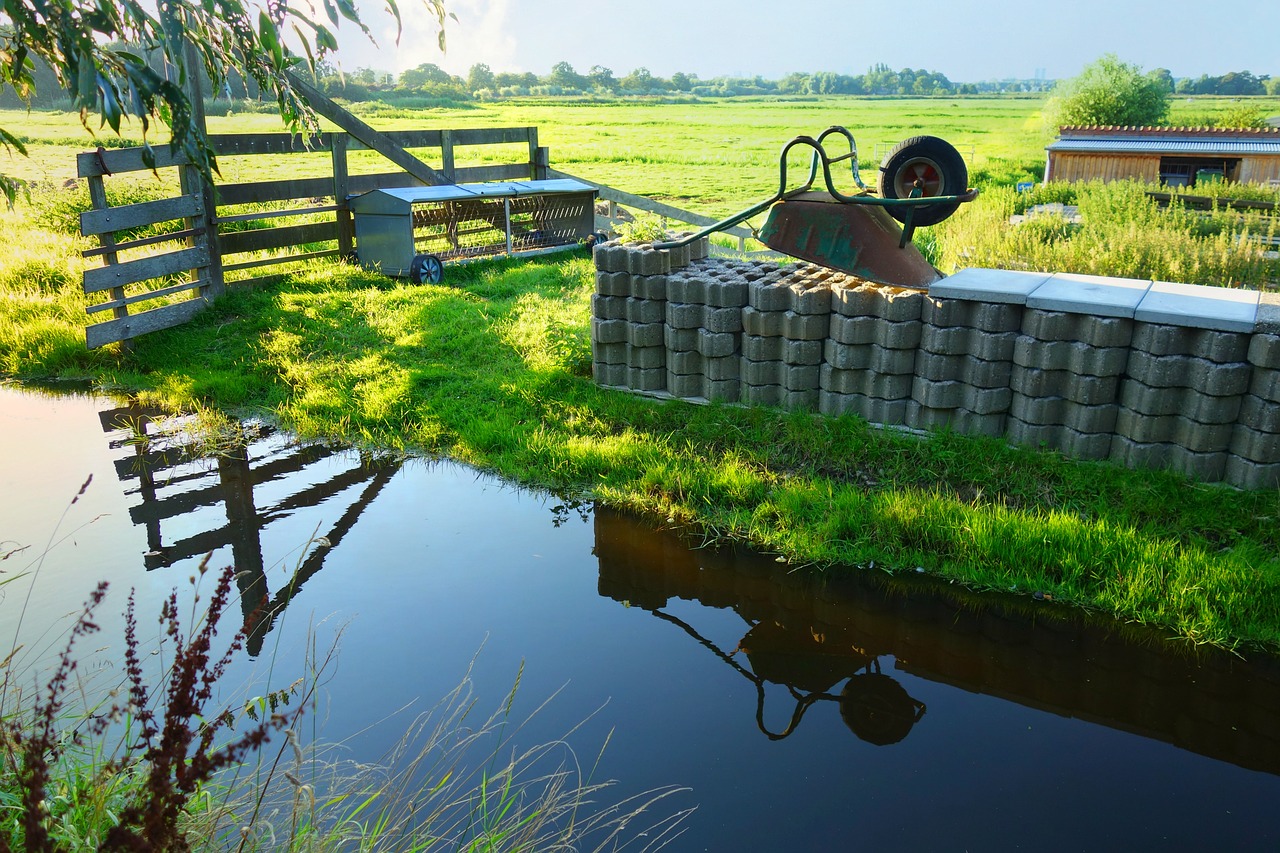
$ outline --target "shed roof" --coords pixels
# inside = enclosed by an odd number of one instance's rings
[[[1280,155],[1280,128],[1253,129],[1168,127],[1093,127],[1068,126],[1060,128],[1058,139],[1046,148],[1051,152],[1182,154],[1208,156]]]

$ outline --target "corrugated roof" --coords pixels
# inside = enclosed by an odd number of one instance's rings
[[[1178,137],[1171,135],[1153,139],[1102,137],[1059,139],[1046,147],[1048,151],[1057,152],[1068,151],[1079,152],[1185,154],[1209,156],[1280,155],[1280,139],[1217,139]]]
[[[1250,138],[1280,138],[1280,129],[1272,127],[1259,128],[1203,127],[1175,126],[1091,126],[1070,125],[1059,127],[1059,138],[1103,137],[1122,138],[1182,137],[1246,139]]]

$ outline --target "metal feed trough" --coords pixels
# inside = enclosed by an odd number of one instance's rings
[[[893,286],[923,288],[943,277],[911,243],[915,227],[935,224],[948,218],[962,203],[974,200],[979,191],[967,188],[967,168],[954,146],[934,136],[915,136],[893,147],[880,166],[879,196],[860,179],[854,136],[844,127],[832,126],[816,137],[798,136],[786,143],[780,154],[780,184],[777,194],[739,213],[680,240],[655,244],[655,248],[675,248],[742,223],[759,213],[769,212],[762,228],[753,230],[759,240],[774,250],[852,274],[870,281]],[[787,189],[787,154],[797,145],[813,148],[808,180],[797,188]],[[847,195],[836,189],[830,167],[848,160],[857,192]],[[832,158],[823,147],[824,140],[834,135],[847,139],[849,152]],[[821,166],[827,191],[812,190]]]
[[[358,260],[365,269],[377,269],[388,276],[409,277],[417,283],[442,281],[444,262],[506,254],[539,254],[576,246],[593,233],[596,188],[575,179],[460,184],[380,189],[349,198],[348,202],[354,217]]]

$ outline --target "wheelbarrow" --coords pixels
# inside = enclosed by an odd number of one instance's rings
[[[829,127],[817,137],[798,135],[784,145],[779,156],[780,179],[778,192],[766,200],[681,239],[653,244],[658,249],[683,247],[714,232],[726,230],[768,210],[764,227],[751,230],[762,243],[779,252],[889,286],[923,288],[943,277],[912,244],[915,228],[944,222],[963,203],[975,200],[979,191],[967,187],[968,171],[957,149],[935,136],[915,136],[895,146],[882,162],[878,196],[863,181],[858,171],[856,143],[851,132],[842,126]],[[813,148],[808,177],[803,186],[787,189],[787,156],[797,145]],[[857,192],[849,196],[836,189],[831,167],[848,160]],[[847,140],[849,152],[830,157],[823,143],[831,136],[842,136]],[[827,190],[813,190],[820,167]]]

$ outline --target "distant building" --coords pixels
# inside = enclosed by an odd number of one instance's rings
[[[1058,139],[1047,147],[1046,181],[1114,180],[1137,179],[1173,186],[1193,186],[1198,182],[1217,180],[1280,186],[1280,128],[1250,129],[1164,127],[1131,127],[1067,126],[1060,128]]]

